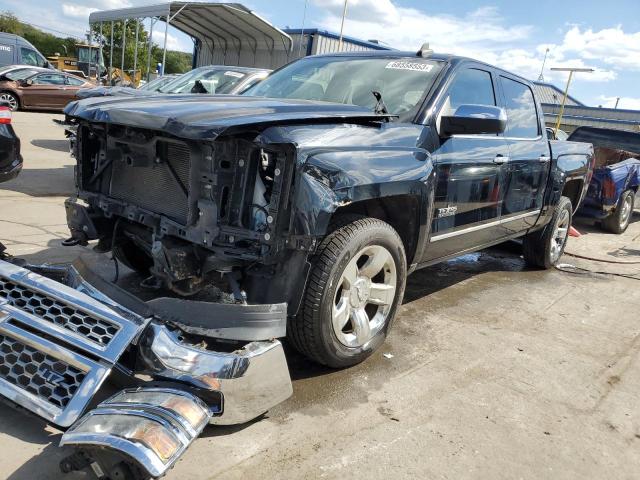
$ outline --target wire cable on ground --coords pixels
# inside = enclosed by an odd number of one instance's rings
[[[636,262],[630,262],[611,260],[591,257],[572,253],[564,251],[564,255],[576,258],[597,262],[614,264],[627,265],[640,265],[640,261]]]
[[[627,274],[615,272],[597,271],[583,268],[570,264],[559,264],[554,267],[558,270],[562,272],[576,275],[580,275],[597,274],[603,275],[616,276],[636,280],[640,280],[640,277],[633,274]]]

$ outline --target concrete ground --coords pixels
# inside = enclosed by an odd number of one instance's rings
[[[567,252],[626,264],[596,262],[565,255],[563,271],[527,271],[515,245],[473,254],[411,275],[405,300],[390,336],[383,349],[361,365],[341,372],[318,368],[292,352],[288,357],[294,382],[294,396],[254,423],[234,428],[209,427],[165,478],[169,479],[386,479],[391,478],[444,479],[638,479],[640,468],[640,322],[640,284],[640,217],[636,216],[626,235],[603,234],[597,227],[577,224],[584,236],[570,241]],[[72,165],[61,130],[52,126],[49,114],[17,113],[13,123],[23,142],[25,169],[18,181],[0,185],[0,238],[12,253],[36,261],[68,261],[87,249],[60,247],[60,242],[67,234],[62,200],[73,190]],[[0,477],[16,480],[58,479],[57,463],[64,453],[56,446],[61,433],[37,419],[0,406]]]

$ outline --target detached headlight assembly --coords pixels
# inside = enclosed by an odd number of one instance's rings
[[[91,416],[73,431],[77,433],[107,435],[118,437],[141,444],[148,448],[165,464],[178,454],[183,445],[176,435],[158,422],[133,414],[122,415],[121,413],[97,414]]]
[[[118,452],[135,461],[153,477],[160,477],[175,462],[208,424],[211,413],[202,400],[188,392],[170,388],[140,388],[122,391],[101,404],[94,410],[89,412],[63,435],[60,445],[68,445],[88,449],[92,447]]]
[[[207,408],[202,404],[196,402],[182,394],[173,393],[164,389],[141,389],[139,390],[129,390],[121,392],[108,400],[105,404],[112,406],[116,404],[124,406],[135,404],[142,406],[158,407],[179,414],[177,415],[189,425],[184,425],[189,427],[195,435],[205,426],[208,421],[209,416]]]

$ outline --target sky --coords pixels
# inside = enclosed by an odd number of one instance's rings
[[[543,79],[564,88],[567,74],[551,71],[550,67],[592,67],[595,73],[576,74],[569,93],[588,105],[612,107],[620,96],[619,108],[640,109],[640,0],[497,0],[490,2],[467,0],[349,0],[344,34],[363,39],[377,39],[395,48],[416,51],[426,41],[436,52],[465,55],[496,65],[534,80],[540,75],[545,51],[549,50]],[[0,11],[10,11],[26,22],[62,33],[80,36],[88,29],[88,16],[91,11],[159,3],[164,0],[0,0]],[[238,0],[278,27],[301,28],[306,4],[305,28],[319,28],[338,32],[345,0]],[[174,49],[191,52],[193,45],[189,37],[170,29],[167,44]],[[161,41],[164,29],[159,28],[153,36]]]

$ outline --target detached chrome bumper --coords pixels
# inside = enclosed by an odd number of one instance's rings
[[[252,341],[232,352],[217,351],[186,343],[184,332],[171,328],[139,300],[129,298],[114,285],[109,289],[96,287],[99,283],[94,279],[89,284],[89,271],[84,278],[75,267],[23,267],[0,260],[0,395],[61,427],[69,427],[60,444],[97,452],[96,457],[105,456],[132,460],[154,477],[162,475],[171,467],[207,424],[231,425],[243,423],[254,419],[292,395],[292,385],[282,345],[278,340]],[[155,386],[167,382],[172,388],[144,388],[124,390],[81,417],[109,374],[127,350],[137,352],[139,372],[152,375]],[[101,461],[91,461],[84,466],[91,466],[99,476]],[[38,270],[54,275],[57,281],[33,271]],[[211,315],[216,316],[215,304],[211,304]],[[139,380],[132,378],[132,385],[139,385]]]
[[[224,353],[201,349],[181,342],[176,334],[163,325],[154,322],[148,327],[146,336],[141,340],[139,351],[141,357],[154,377],[182,381],[204,391],[219,392],[222,396],[222,401],[210,422],[214,424],[227,425],[244,423],[257,417],[292,395],[292,386],[282,344],[277,340],[250,343],[240,350],[230,353]]]

